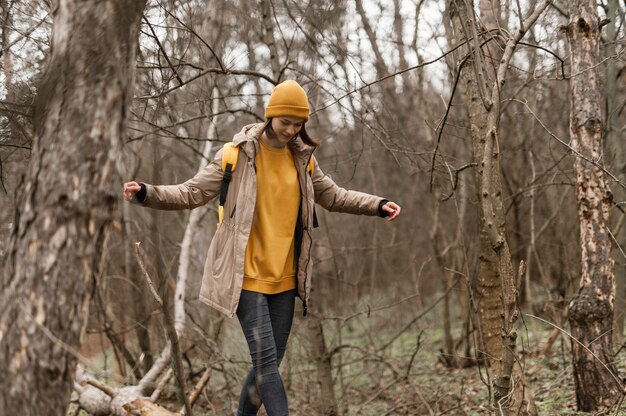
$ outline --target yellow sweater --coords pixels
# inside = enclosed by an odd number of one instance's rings
[[[294,235],[300,201],[300,191],[296,169],[291,151],[286,147],[278,149],[265,144],[260,138],[259,152],[256,157],[257,195],[252,227],[246,249],[244,271],[243,289],[268,294],[279,293],[296,288],[294,252],[295,244]]]

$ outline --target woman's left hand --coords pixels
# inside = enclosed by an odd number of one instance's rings
[[[392,221],[399,216],[401,211],[401,207],[395,203],[390,201],[383,205],[382,210],[388,213],[389,216],[387,218],[388,221]]]

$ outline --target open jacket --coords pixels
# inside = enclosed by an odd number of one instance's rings
[[[245,253],[253,219],[257,192],[255,159],[258,149],[260,136],[266,123],[258,123],[246,126],[234,136],[233,142],[240,148],[238,159],[224,207],[224,220],[217,229],[208,250],[200,293],[200,300],[230,317],[236,314],[243,282]],[[312,245],[311,230],[313,226],[314,204],[318,203],[327,210],[354,214],[379,215],[379,207],[383,199],[369,194],[343,189],[321,171],[316,160],[312,176],[305,170],[314,150],[298,138],[289,143],[296,165],[301,193],[300,217],[295,232],[297,248],[296,277],[298,296],[302,299],[305,316],[311,293],[311,276],[312,272],[311,251]],[[219,195],[223,176],[221,165],[221,149],[210,164],[192,178],[181,184],[156,186],[146,184],[146,196],[141,205],[167,210],[192,209],[207,203]]]

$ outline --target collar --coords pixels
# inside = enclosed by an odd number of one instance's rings
[[[244,126],[241,131],[234,136],[233,143],[245,152],[249,157],[253,157],[256,153],[261,135],[268,122],[261,123],[255,123]],[[298,136],[296,139],[288,143],[288,146],[292,152],[295,158],[299,160],[308,159],[315,149],[315,147],[305,144]]]

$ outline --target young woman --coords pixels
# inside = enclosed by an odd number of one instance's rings
[[[292,324],[296,295],[303,301],[303,315],[307,312],[311,290],[311,231],[316,221],[314,203],[330,211],[386,217],[390,220],[396,219],[402,210],[397,204],[376,196],[341,188],[322,172],[312,153],[319,144],[306,133],[305,124],[310,116],[307,95],[297,82],[288,80],[275,87],[265,110],[266,122],[246,126],[233,138],[233,144],[240,149],[224,206],[224,217],[211,242],[206,261],[200,295],[202,301],[232,318],[236,313],[248,343],[253,365],[244,382],[237,415],[256,415],[262,402],[269,416],[288,415],[287,398],[278,368],[283,356]],[[222,169],[222,149],[211,163],[194,177],[179,185],[156,186],[134,182],[124,184],[124,199],[149,207],[168,210],[192,209],[208,202],[220,194],[224,173]]]

